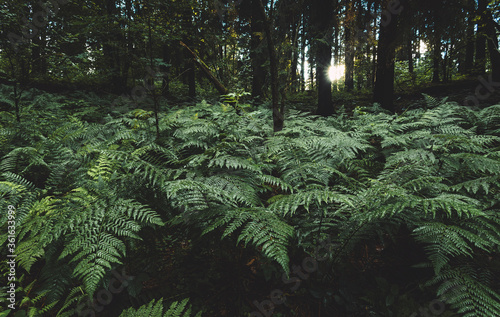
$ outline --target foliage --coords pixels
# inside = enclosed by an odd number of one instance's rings
[[[153,317],[187,317],[194,316],[199,317],[201,316],[201,312],[193,316],[190,308],[185,309],[189,299],[186,299],[181,302],[175,302],[171,304],[168,310],[163,313],[163,309],[162,300],[154,301],[156,300],[151,301],[148,305],[141,306],[139,309],[135,310],[131,308],[123,312],[120,316],[121,317],[148,316]]]
[[[2,151],[0,193],[0,208],[16,207],[18,274],[27,276],[18,283],[33,295],[29,301],[19,302],[21,309],[43,309],[62,314],[107,285],[111,269],[122,268],[133,262],[129,253],[148,252],[138,247],[143,239],[159,243],[172,228],[187,228],[186,237],[194,242],[200,234],[210,239],[217,235],[239,248],[251,247],[262,256],[261,262],[291,274],[290,267],[299,256],[309,254],[322,239],[329,238],[336,247],[325,262],[332,270],[319,270],[318,275],[325,280],[338,280],[347,264],[365,259],[358,253],[363,249],[381,256],[375,249],[399,245],[402,231],[410,232],[406,237],[425,252],[425,262],[411,264],[434,269],[420,284],[446,300],[455,312],[469,316],[491,316],[500,314],[496,272],[500,241],[498,212],[500,165],[498,122],[499,105],[476,111],[428,96],[425,109],[408,110],[400,115],[387,114],[377,107],[355,109],[352,115],[341,113],[335,117],[323,118],[295,111],[288,112],[284,130],[272,135],[270,110],[238,105],[201,103],[187,108],[173,108],[159,117],[160,137],[156,139],[153,113],[139,108],[114,118],[108,115],[101,124],[85,122],[78,116],[65,113],[61,105],[53,105],[55,111],[67,117],[54,117],[44,124],[37,124],[42,112],[31,107],[25,122],[13,124],[11,118],[2,116]],[[140,308],[125,310],[122,315],[190,316],[186,301],[176,302],[164,313],[161,299]],[[327,310],[336,305],[362,308],[357,299],[349,304],[335,304],[319,294]],[[1,245],[6,250],[6,227],[2,224]],[[372,301],[367,310],[374,312],[380,306]],[[341,290],[347,297],[354,294],[346,287]],[[61,125],[53,132],[49,127],[56,122]]]

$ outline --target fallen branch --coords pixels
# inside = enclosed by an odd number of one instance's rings
[[[212,73],[206,64],[199,58],[197,54],[190,49],[186,44],[181,41],[180,40],[180,45],[181,45],[186,48],[193,57],[193,59],[198,65],[215,87],[221,95],[227,95],[229,91],[225,87]]]

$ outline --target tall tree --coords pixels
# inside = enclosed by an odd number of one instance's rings
[[[271,23],[268,17],[262,0],[259,0],[259,5],[262,19],[264,22],[264,26],[269,55],[271,76],[271,95],[272,103],[273,125],[274,132],[282,131],[284,124],[284,104],[282,103],[280,108],[279,99],[279,88],[278,65],[278,59],[275,47],[271,29]]]
[[[266,60],[265,55],[264,35],[265,31],[259,2],[262,0],[260,0],[251,0],[251,28],[250,51],[250,56],[252,72],[252,82],[251,89],[253,98],[263,98],[263,89],[265,82],[266,72],[264,65]],[[267,1],[263,0],[263,4],[266,5]]]
[[[374,101],[380,103],[382,107],[394,113],[395,109],[393,101],[394,91],[395,65],[395,52],[397,44],[398,34],[398,17],[403,9],[402,2],[389,0],[384,0],[382,8],[383,15],[381,19],[379,33],[379,39],[377,51],[377,66],[374,90]]]
[[[487,25],[486,29],[488,37],[488,48],[490,59],[492,71],[492,81],[496,83],[500,83],[500,50],[498,36],[500,32],[500,26],[494,19],[491,12],[488,12],[486,16],[487,20]]]
[[[346,14],[344,23],[345,43],[345,87],[347,91],[353,90],[354,86],[354,66],[355,50],[356,40],[355,35],[356,20],[355,3],[351,1],[346,3]]]
[[[432,83],[436,83],[440,82],[440,77],[441,53],[441,40],[440,35],[436,29],[433,36],[432,50],[433,72]]]
[[[310,17],[313,42],[312,49],[316,58],[316,74],[318,90],[318,101],[317,114],[324,116],[328,116],[334,113],[335,109],[332,100],[331,83],[328,74],[329,68],[331,64],[332,50],[332,38],[334,14],[334,6],[332,0],[312,0],[310,3]]]
[[[462,72],[468,74],[472,72],[474,65],[474,28],[475,6],[475,0],[465,0],[466,22],[466,44],[465,57],[463,65]]]
[[[478,0],[477,15],[477,25],[476,48],[475,69],[477,73],[481,74],[485,72],[486,66],[486,42],[487,16],[487,10],[488,0]]]

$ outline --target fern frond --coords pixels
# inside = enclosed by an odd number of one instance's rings
[[[436,294],[441,298],[460,314],[467,317],[479,317],[500,316],[500,295],[494,290],[487,286],[488,282],[478,279],[479,274],[472,269],[464,267],[444,270],[427,283],[430,285],[440,283]]]
[[[189,299],[185,299],[179,302],[175,302],[171,304],[168,310],[164,311],[163,302],[163,298],[158,300],[152,300],[149,304],[144,305],[137,309],[130,308],[124,311],[120,315],[120,317],[133,317],[137,316],[160,317],[201,317],[202,313],[200,312],[194,316],[191,311],[191,307],[188,307],[188,303]]]
[[[203,232],[205,234],[212,231],[221,226],[226,226],[222,237],[228,236],[237,230],[241,229],[237,242],[243,241],[246,245],[250,242],[256,247],[261,249],[263,254],[281,265],[285,272],[289,272],[288,264],[289,260],[287,250],[288,242],[294,231],[292,227],[275,214],[263,208],[240,208],[238,209],[228,210],[209,225]]]

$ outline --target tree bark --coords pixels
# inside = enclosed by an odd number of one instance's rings
[[[292,51],[291,66],[290,87],[292,92],[296,92],[297,88],[297,76],[299,45],[298,39],[299,35],[300,21],[300,15],[298,21],[296,21],[294,17],[294,22],[292,25],[293,30],[292,31]]]
[[[466,38],[466,45],[465,58],[463,67],[462,72],[469,75],[472,71],[474,62],[474,17],[472,7],[467,9],[469,9],[467,21]],[[472,6],[471,0],[468,0],[467,4]]]
[[[353,8],[354,4],[352,2],[349,6],[345,23],[345,87],[348,92],[352,91],[354,87],[354,66],[355,44],[356,40],[354,35],[355,17],[354,18],[355,13]]]
[[[413,49],[413,40],[411,36],[408,40],[407,46],[408,54],[408,66],[409,66],[408,71],[413,80],[414,76],[414,68]],[[412,36],[414,35],[412,34],[411,34]]]
[[[313,30],[314,46],[315,46],[314,50],[316,58],[316,77],[318,89],[318,105],[316,113],[323,116],[327,116],[332,115],[335,111],[332,100],[331,85],[328,75],[329,68],[331,64],[332,49],[331,48],[333,25],[332,26],[333,14],[333,6],[331,0],[313,0],[310,7],[311,13],[311,21]]]
[[[492,72],[492,81],[496,83],[500,83],[500,50],[497,32],[497,30],[500,31],[500,26],[493,19],[491,12],[488,12],[487,30],[488,36],[488,49],[490,57]]]
[[[313,54],[310,51],[312,50],[313,46],[312,42],[309,46],[309,73],[310,85],[309,89],[314,91],[316,83],[315,82],[314,71],[316,63],[315,63]]]
[[[195,60],[189,59],[187,65],[187,71],[188,91],[188,96],[192,98],[196,98],[196,77],[194,61]]]
[[[352,91],[354,87],[354,60],[355,50],[351,32],[352,30],[348,29],[346,31],[345,66],[345,87],[348,92]]]
[[[252,97],[256,99],[261,99],[263,96],[263,87],[265,82],[266,72],[263,65],[265,62],[263,39],[263,35],[265,31],[260,11],[260,5],[257,3],[261,0],[252,0],[251,30],[250,51],[250,55],[252,71]]]
[[[162,95],[167,98],[170,94],[169,90],[170,82],[170,76],[168,67],[164,65],[163,64],[160,68],[163,74],[162,85]],[[170,63],[170,47],[165,42],[162,46],[162,57],[163,63],[168,64]]]
[[[475,69],[477,74],[482,74],[485,72],[486,64],[486,27],[487,21],[486,15],[488,0],[478,0],[478,9],[477,14],[479,18],[477,23],[476,46],[476,58]]]
[[[262,18],[264,22],[264,26],[269,55],[270,62],[271,78],[271,92],[272,102],[273,124],[273,128],[274,132],[282,131],[284,124],[284,104],[282,103],[280,109],[279,100],[279,89],[278,64],[278,60],[271,31],[271,25],[269,20],[268,20],[264,5],[262,1],[263,0],[259,0],[260,9]]]
[[[107,70],[110,74],[109,85],[114,93],[120,94],[125,92],[126,87],[121,84],[120,73],[120,59],[119,52],[117,48],[120,45],[117,42],[120,37],[119,30],[114,24],[115,19],[114,18],[117,14],[118,9],[115,0],[103,0],[107,20],[111,22],[107,24],[105,39],[103,45],[103,54],[107,64]]]
[[[439,73],[441,61],[441,41],[436,34],[436,38],[434,42],[433,49],[433,76],[432,83],[437,83],[441,80],[440,79]]]
[[[395,108],[393,103],[394,95],[395,60],[395,51],[397,39],[397,30],[398,20],[396,15],[392,15],[389,23],[385,25],[381,22],[379,34],[379,39],[377,53],[377,65],[374,89],[374,101],[380,103],[383,108],[395,113]],[[389,5],[389,1],[385,1],[384,9],[387,9]]]
[[[38,33],[32,40],[33,44],[32,49],[32,60],[33,62],[32,69],[34,77],[43,77],[47,72],[47,66],[45,50],[46,46],[46,26],[44,25],[38,29]],[[33,11],[34,13],[43,11],[43,9],[38,2],[37,4],[33,4]]]
[[[302,14],[302,24],[301,53],[301,79],[300,88],[302,92],[305,91],[305,62],[306,58],[305,55],[306,39],[305,14]]]

